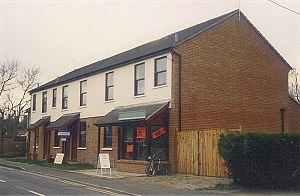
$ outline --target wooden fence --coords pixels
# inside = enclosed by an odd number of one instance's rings
[[[217,143],[221,133],[227,132],[224,130],[206,130],[204,131],[190,131],[178,132],[177,137],[178,144],[177,155],[178,166],[177,168],[179,173],[183,173],[208,176],[225,177],[228,176],[226,167],[223,158],[219,156]]]

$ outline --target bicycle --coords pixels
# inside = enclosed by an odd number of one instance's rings
[[[153,176],[157,173],[158,174],[166,175],[168,172],[167,166],[164,164],[162,164],[160,158],[159,160],[157,154],[153,153],[155,154],[150,155],[147,160],[148,160],[148,163],[145,169],[145,172],[148,177]]]

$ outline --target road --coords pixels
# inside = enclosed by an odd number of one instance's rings
[[[0,195],[37,195],[41,196],[46,195],[117,195],[117,193],[94,187],[66,180],[63,180],[58,178],[45,176],[36,174],[34,175],[25,171],[23,171],[2,167],[0,167]]]
[[[101,179],[87,176],[83,176],[78,174],[47,169],[48,168],[32,167],[28,166],[27,170],[19,170],[0,166],[0,195],[37,195],[41,196],[46,195],[119,195],[130,195],[134,196],[143,195],[192,195],[199,194],[199,192],[181,191],[160,186],[152,185],[138,184],[135,182],[113,179],[115,180]]]

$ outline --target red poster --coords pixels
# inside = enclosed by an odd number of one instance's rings
[[[165,132],[166,134],[166,131],[164,127],[160,128],[156,130],[153,132],[152,131],[152,135],[151,133],[153,139],[154,139],[164,134]]]
[[[127,153],[132,153],[133,151],[133,144],[127,144]]]
[[[136,134],[136,138],[139,139],[145,139],[146,137],[146,127],[137,127]]]

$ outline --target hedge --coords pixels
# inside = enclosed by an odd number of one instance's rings
[[[251,132],[235,132],[233,133],[228,133],[222,134],[218,142],[219,152],[224,159],[227,165],[229,175],[237,184],[251,188],[270,188],[275,189],[300,188],[300,133],[290,133],[278,134]]]

